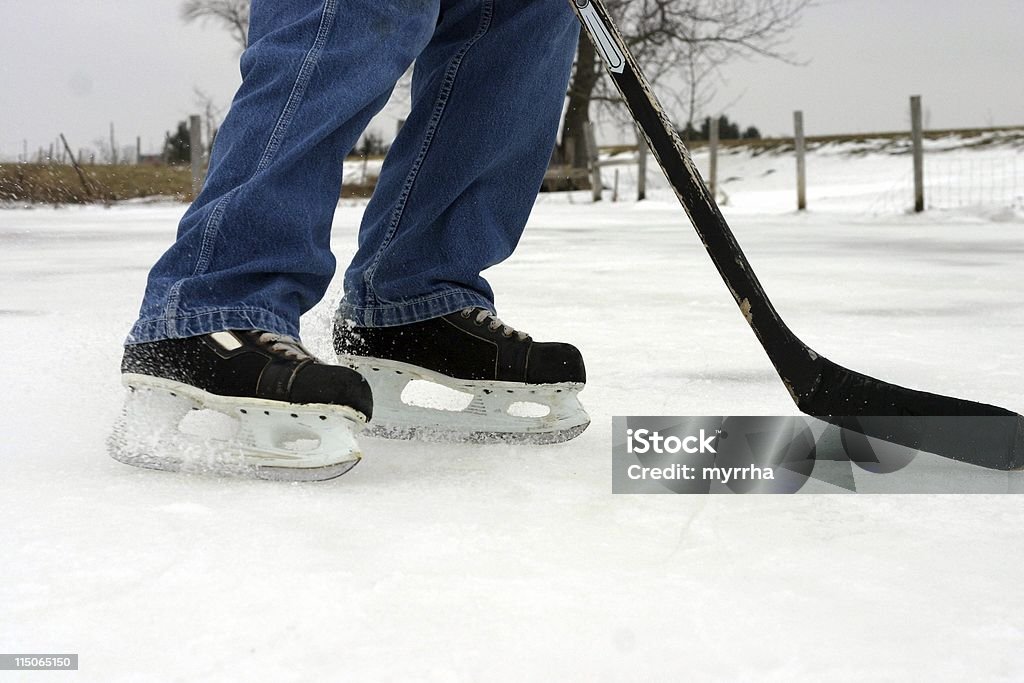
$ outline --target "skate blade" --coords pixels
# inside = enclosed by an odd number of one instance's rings
[[[160,378],[125,374],[123,381],[129,390],[124,409],[108,441],[108,452],[118,462],[148,469],[283,481],[321,481],[338,477],[353,468],[362,459],[354,436],[366,420],[361,414],[345,406],[313,404],[297,405],[259,399],[216,396],[190,386]]]
[[[463,431],[418,425],[399,425],[374,423],[366,428],[365,434],[370,437],[400,440],[416,440],[433,443],[503,444],[512,445],[547,445],[561,443],[571,440],[583,433],[590,424],[589,419],[586,423],[564,430],[541,432],[485,432]]]
[[[530,385],[512,382],[459,380],[413,365],[395,361],[342,355],[339,362],[360,372],[370,385],[374,396],[374,416],[365,433],[369,436],[394,439],[416,439],[435,442],[526,444],[551,444],[564,442],[579,436],[591,422],[576,396],[584,385],[573,383]],[[423,388],[414,384],[431,385],[449,396],[417,396]]]

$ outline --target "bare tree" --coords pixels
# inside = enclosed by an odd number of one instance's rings
[[[93,140],[93,144],[97,152],[92,154],[93,162],[98,159],[101,164],[112,164],[116,162],[116,152],[111,147],[109,138],[104,137],[98,137]]]
[[[211,20],[228,30],[235,41],[243,50],[247,45],[249,18],[250,0],[185,0],[181,9],[181,15],[186,23]]]
[[[205,129],[207,143],[204,150],[204,154],[209,155],[212,149],[220,124],[223,119],[223,108],[216,105],[212,97],[206,92],[197,86],[193,88],[194,101],[202,112],[203,122]]]
[[[606,0],[606,6],[651,83],[674,83],[682,85],[673,93],[658,93],[683,113],[681,120],[692,123],[715,95],[714,79],[728,61],[741,56],[759,56],[791,62],[792,56],[783,51],[788,36],[797,23],[801,14],[814,0]],[[620,100],[588,40],[584,36],[581,40],[568,93],[568,106],[562,133],[562,157],[586,166],[586,148],[584,125],[591,120],[593,105],[606,105]]]

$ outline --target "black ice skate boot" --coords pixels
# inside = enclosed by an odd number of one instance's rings
[[[237,330],[126,346],[122,363],[122,380],[129,390],[124,412],[109,441],[111,455],[123,463],[157,469],[210,471],[284,480],[322,480],[340,476],[357,464],[361,456],[355,436],[373,412],[370,386],[352,369],[320,363],[294,338],[265,332]]]
[[[584,431],[590,420],[576,397],[585,384],[585,368],[580,352],[569,344],[535,342],[528,334],[512,329],[483,308],[468,308],[458,312],[418,323],[389,327],[357,327],[350,321],[336,321],[333,338],[340,363],[359,371],[370,382],[375,398],[376,418],[366,431],[373,436],[449,441],[527,443],[552,443],[570,440]],[[418,379],[449,389],[437,391]]]

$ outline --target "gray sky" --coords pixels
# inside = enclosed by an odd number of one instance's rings
[[[1019,75],[1024,63],[1024,0],[819,0],[794,33],[788,49],[807,66],[795,66],[758,59],[728,64],[714,104],[744,125],[756,125],[766,134],[788,134],[794,109],[804,109],[808,134],[881,131],[906,128],[909,94],[923,95],[927,125],[934,128],[1024,124],[1024,84]],[[131,144],[140,135],[144,151],[158,152],[165,131],[197,109],[193,88],[200,87],[226,108],[238,83],[237,51],[226,32],[213,26],[183,25],[178,16],[178,0],[0,0],[0,158],[11,159],[21,153],[24,138],[32,154],[64,132],[73,148],[93,146],[96,139],[108,137],[109,122],[115,123],[119,144]],[[393,130],[395,111],[386,112],[377,124],[381,130]]]

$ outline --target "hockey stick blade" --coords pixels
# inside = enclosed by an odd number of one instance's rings
[[[900,387],[842,367],[815,353],[790,330],[771,303],[679,137],[600,0],[568,0],[605,63],[611,77],[720,274],[800,411],[874,438],[977,465],[1001,470],[1024,469],[1024,416],[995,406]]]

